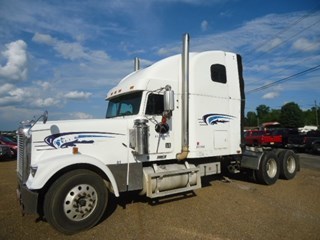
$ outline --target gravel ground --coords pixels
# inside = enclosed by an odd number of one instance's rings
[[[108,210],[103,220],[95,227],[85,232],[70,236],[63,235],[51,228],[49,224],[40,219],[35,215],[27,215],[22,218],[15,193],[16,181],[15,169],[16,161],[1,161],[0,166],[0,240],[21,239],[25,240],[44,239],[75,239],[79,240],[86,239],[133,239],[181,239],[185,240],[194,239],[214,240],[237,239],[320,239],[320,169],[310,167],[303,167],[294,180],[279,180],[275,185],[269,186],[258,185],[242,175],[230,179],[220,177],[203,180],[203,188],[189,194],[163,199],[158,202],[150,202],[147,198],[132,194],[126,194],[117,199],[111,197]]]

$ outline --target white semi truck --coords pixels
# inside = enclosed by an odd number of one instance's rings
[[[183,50],[181,54],[163,59],[144,69],[139,69],[139,62],[135,62],[135,71],[124,78],[107,94],[108,106],[105,119],[89,120],[47,121],[47,112],[35,120],[22,122],[18,130],[18,154],[17,165],[18,185],[17,194],[24,213],[39,213],[57,230],[67,234],[72,234],[92,227],[100,220],[106,209],[110,192],[117,197],[123,192],[138,191],[150,198],[157,198],[194,190],[201,187],[201,177],[221,173],[223,166],[228,166],[229,171],[236,172],[245,169],[254,173],[259,182],[269,185],[275,183],[279,177],[291,180],[299,169],[299,158],[291,151],[280,149],[267,151],[259,149],[246,149],[243,143],[244,106],[245,100],[241,57],[234,53],[219,51],[194,52],[189,54],[189,37],[187,33],[183,38]]]

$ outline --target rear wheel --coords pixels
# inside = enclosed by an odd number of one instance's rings
[[[279,165],[277,157],[275,153],[271,152],[266,152],[263,156],[260,163],[259,168],[260,169],[255,171],[256,178],[258,181],[260,183],[268,185],[272,185],[273,184],[278,180],[280,172],[279,169]]]
[[[57,230],[66,234],[71,234],[93,227],[101,218],[105,211],[108,199],[108,191],[102,178],[94,172],[87,170],[75,170],[65,174],[53,183],[45,196],[44,205],[44,215],[48,222]]]
[[[284,150],[279,154],[280,168],[281,168],[280,173],[280,177],[288,180],[294,178],[296,174],[298,167],[298,157],[293,151],[289,150]]]

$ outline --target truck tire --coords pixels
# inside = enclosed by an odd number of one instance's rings
[[[284,150],[279,154],[280,168],[280,178],[284,179],[289,180],[295,177],[296,173],[298,169],[298,158],[296,154],[291,150]]]
[[[108,200],[108,190],[102,178],[94,172],[87,170],[82,169],[71,171],[63,175],[52,184],[45,196],[44,203],[44,215],[47,221],[57,230],[66,234],[73,234],[92,227],[100,220],[105,211]]]
[[[278,180],[280,172],[279,166],[279,162],[275,153],[271,151],[265,153],[262,158],[259,166],[259,170],[256,170],[255,173],[256,178],[259,183],[267,185],[271,185],[275,183]]]

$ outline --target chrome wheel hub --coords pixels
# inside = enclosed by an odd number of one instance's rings
[[[293,174],[296,168],[296,163],[294,158],[293,157],[289,157],[287,160],[287,171],[292,174],[292,172]]]
[[[266,166],[267,173],[270,178],[274,178],[276,176],[277,170],[277,164],[275,159],[269,159]]]
[[[97,193],[94,188],[90,185],[86,184],[81,184],[72,188],[68,193],[65,198],[63,208],[64,206],[64,212],[69,219],[73,221],[80,221],[85,219],[92,214],[92,213],[96,207],[97,203]]]

